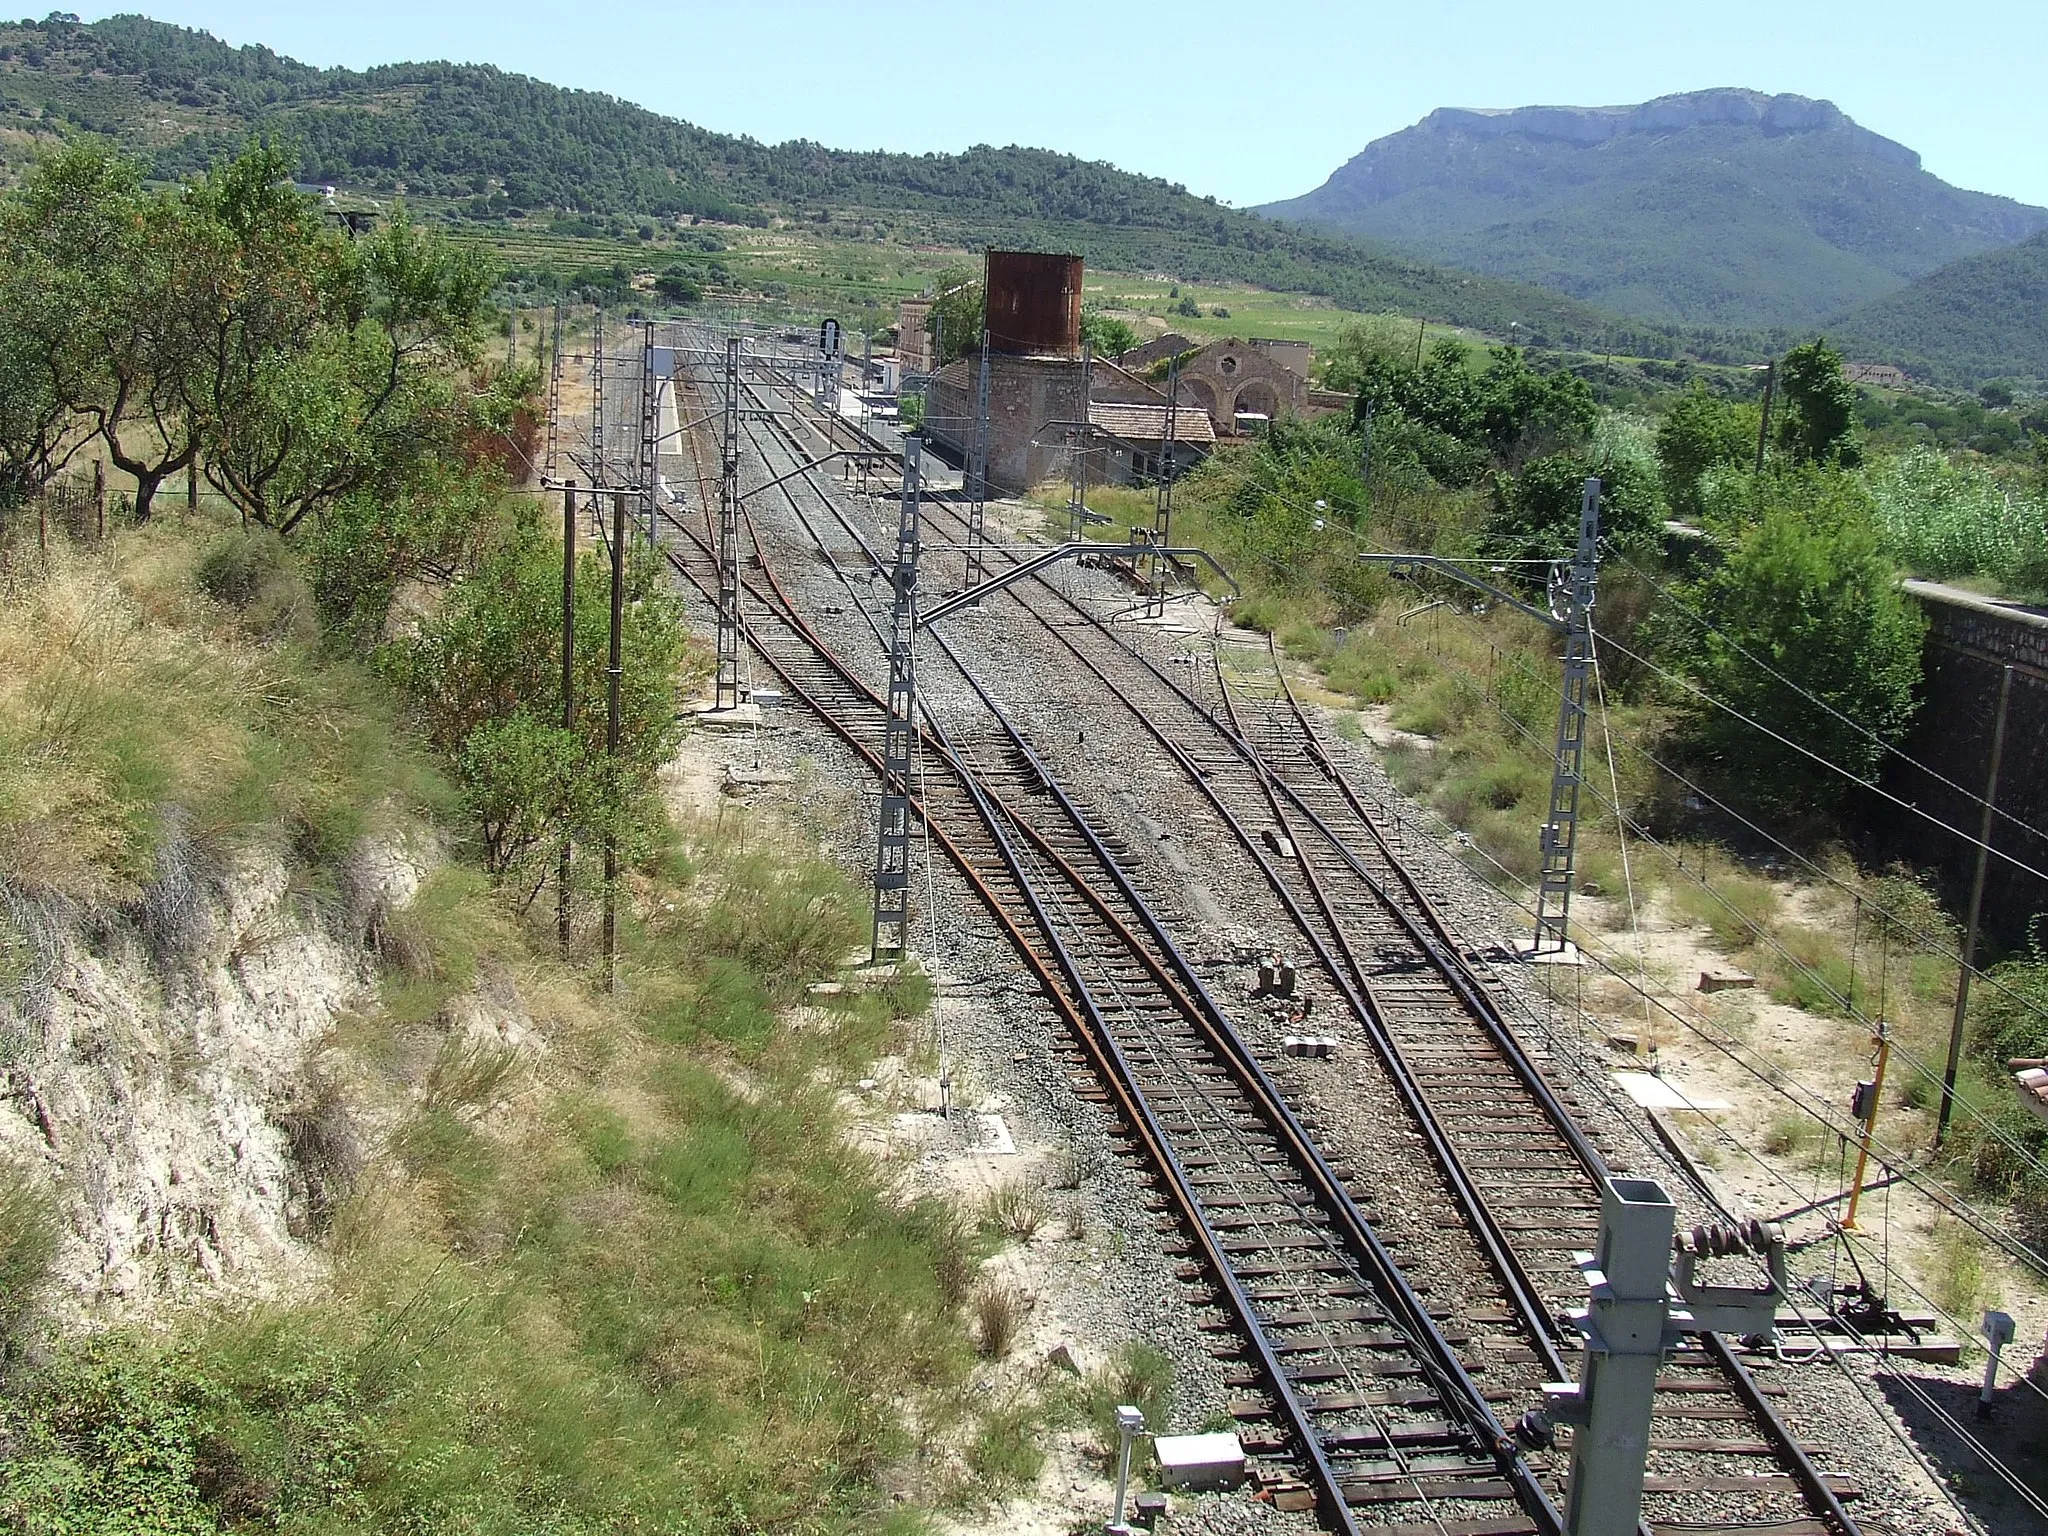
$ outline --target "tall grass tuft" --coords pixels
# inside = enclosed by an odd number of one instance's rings
[[[1919,575],[1938,579],[1985,578],[2021,596],[2048,591],[2048,499],[2011,490],[1983,470],[1953,463],[1939,453],[1925,448],[1877,464],[1866,474],[1884,543],[1896,559]]]

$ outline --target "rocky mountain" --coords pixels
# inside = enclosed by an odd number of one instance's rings
[[[0,23],[0,174],[10,174],[52,137],[83,131],[107,134],[150,159],[161,176],[184,176],[239,146],[250,132],[278,133],[300,145],[302,177],[383,196],[401,191],[429,215],[490,227],[548,211],[854,226],[863,237],[974,248],[989,243],[1079,252],[1093,267],[1169,273],[1185,280],[1239,281],[1326,297],[1348,307],[1415,314],[1553,343],[1658,356],[1753,352],[1749,339],[1704,335],[1622,317],[1557,293],[1451,269],[1372,242],[1282,227],[1165,181],[1040,148],[975,146],[955,155],[852,152],[800,141],[773,145],[697,127],[597,92],[571,90],[481,64],[397,63],[361,71],[314,68],[258,46],[232,47],[205,33],[128,15],[88,24],[58,13],[40,22]]]
[[[1691,324],[1809,326],[1875,300],[1957,259],[2010,244],[2048,227],[2048,210],[1950,186],[1922,168],[1916,152],[1860,126],[1829,101],[1716,88],[1616,108],[1528,107],[1506,111],[1439,109],[1416,125],[1373,142],[1313,192],[1258,210],[1276,219],[1388,242],[1417,256],[1559,291],[1630,315]]]

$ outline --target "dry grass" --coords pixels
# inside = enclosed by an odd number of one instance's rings
[[[1042,1225],[1046,1212],[1043,1190],[1035,1182],[1016,1180],[1001,1185],[989,1194],[984,1205],[984,1223],[993,1230],[1019,1243],[1029,1243]]]
[[[46,580],[22,588],[0,611],[0,863],[17,889],[92,907],[134,905],[157,943],[174,952],[190,940],[188,900],[237,846],[262,843],[329,874],[373,825],[441,803],[445,792],[423,758],[395,736],[383,701],[355,668],[245,629],[237,615],[199,592],[195,543],[187,532],[166,525],[123,535],[110,555],[58,550]],[[273,588],[292,579],[278,566],[263,579]]]
[[[976,1347],[982,1356],[989,1359],[1001,1359],[1007,1356],[1021,1328],[1025,1307],[1021,1294],[1013,1287],[1000,1282],[986,1281],[975,1293],[972,1306]]]

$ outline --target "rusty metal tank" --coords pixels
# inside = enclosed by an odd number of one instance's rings
[[[1004,354],[1077,356],[1080,350],[1083,262],[1079,255],[988,250],[986,260],[987,322],[991,351]]]

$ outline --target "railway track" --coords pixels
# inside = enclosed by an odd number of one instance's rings
[[[1003,924],[1097,1070],[1192,1240],[1194,1300],[1217,1309],[1245,1342],[1221,1347],[1242,1359],[1247,1413],[1261,1423],[1247,1444],[1265,1463],[1262,1479],[1280,1502],[1313,1501],[1332,1529],[1409,1524],[1438,1531],[1448,1503],[1503,1532],[1555,1530],[1557,1516],[1526,1456],[1507,1434],[1430,1311],[1418,1298],[1191,963],[1121,872],[1116,851],[1060,791],[1030,746],[983,693],[991,730],[974,738],[928,729],[923,745],[932,763],[916,811]],[[871,767],[878,765],[883,701],[803,622],[765,559],[747,584],[753,651]],[[703,594],[714,582],[710,543],[676,520],[672,563]],[[1359,1522],[1353,1507],[1397,1518]]]
[[[1527,1405],[1533,1379],[1570,1375],[1555,1316],[1584,1297],[1573,1255],[1592,1246],[1607,1155],[1578,1128],[1570,1103],[1490,1001],[1485,977],[1328,756],[1278,670],[1257,698],[1213,675],[1186,686],[1048,583],[1013,589],[1015,600],[1071,658],[1109,687],[1252,859],[1386,1072],[1445,1185],[1445,1203],[1483,1249],[1488,1271],[1432,1318],[1372,1232],[1366,1198],[1302,1128],[1229,1012],[1217,1003],[1124,870],[1094,811],[1076,804],[951,647],[941,644],[995,722],[987,735],[927,742],[955,786],[920,812],[1040,971],[1062,978],[1063,1014],[1105,1074],[1192,1229],[1203,1232],[1203,1278],[1229,1301],[1258,1361],[1239,1409],[1251,1443],[1307,1472],[1326,1522],[1347,1529],[1353,1506],[1374,1510],[1374,1523],[1502,1533],[1549,1527],[1563,1467],[1558,1457],[1514,1455],[1486,1399]],[[1804,1456],[1755,1381],[1718,1339],[1675,1355],[1661,1382],[1645,1520],[1660,1528],[1843,1536],[1855,1530],[1833,1483]],[[764,563],[755,647],[831,723],[866,714],[878,743],[881,704],[803,625]],[[784,492],[790,512],[831,558],[814,518],[834,517],[870,561],[874,553],[828,490],[799,475]],[[781,422],[749,436],[771,474],[805,450]],[[980,877],[1005,869],[1010,888],[997,890]]]

